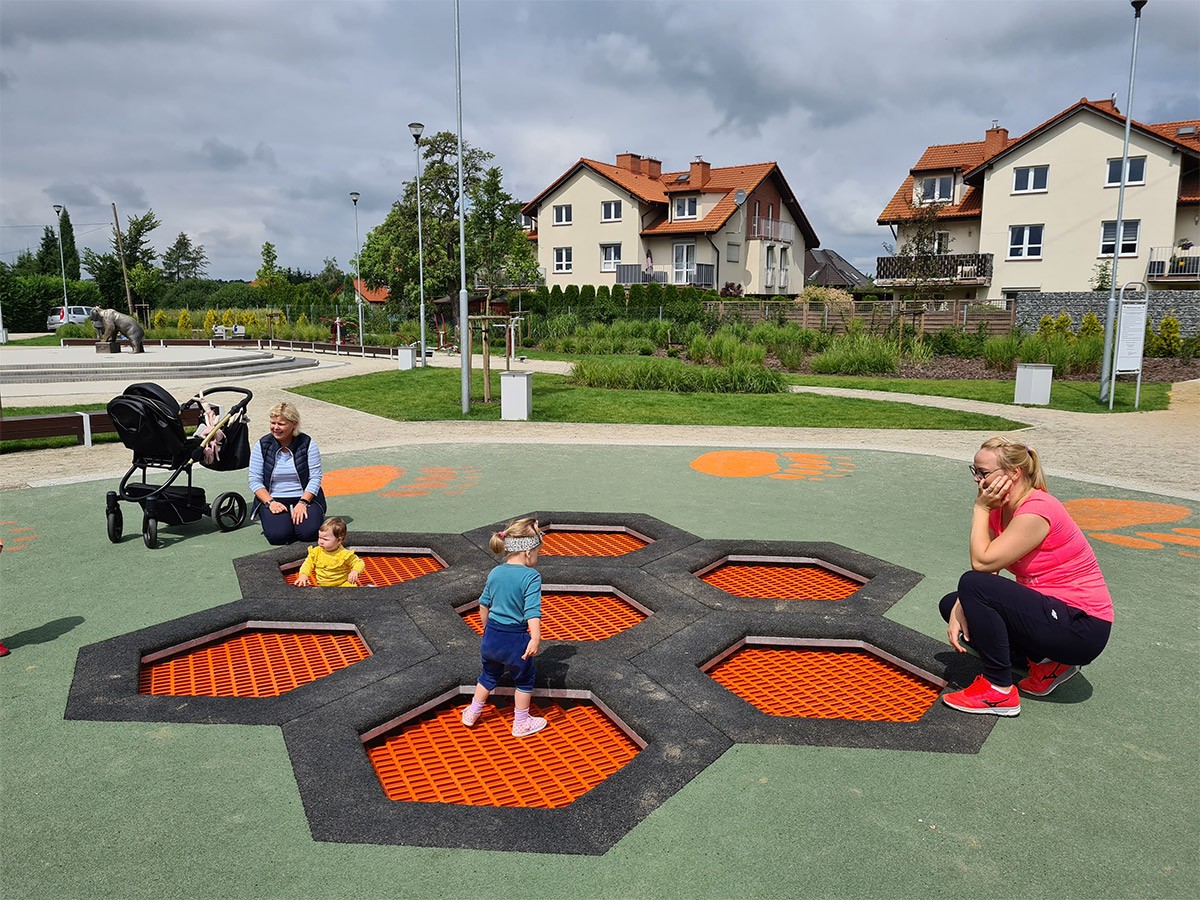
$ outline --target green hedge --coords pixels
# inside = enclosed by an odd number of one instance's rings
[[[5,271],[0,276],[0,306],[2,310],[4,327],[10,332],[46,332],[46,318],[52,309],[63,305],[63,282],[60,276],[34,275],[17,276]],[[99,288],[91,281],[67,281],[68,305],[80,305],[90,307],[101,304]]]

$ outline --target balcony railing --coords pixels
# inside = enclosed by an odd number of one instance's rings
[[[771,240],[787,243],[793,242],[795,238],[795,225],[791,223],[765,217],[749,217],[749,239]]]
[[[666,268],[646,268],[636,264],[617,264],[616,269],[615,283],[623,285],[657,283],[664,284],[668,281]]]
[[[924,256],[899,256],[877,257],[877,285],[908,284],[918,282],[939,282],[969,285],[988,285],[991,281],[993,271],[993,253],[973,253],[969,254],[948,254]]]
[[[1176,280],[1193,281],[1200,280],[1200,249],[1193,247],[1186,250],[1175,247],[1156,247],[1151,250],[1146,279],[1156,281],[1167,281]]]

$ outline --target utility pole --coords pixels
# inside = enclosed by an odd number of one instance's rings
[[[114,218],[114,225],[118,249],[118,253],[121,264],[127,300],[128,310],[130,316],[135,317],[131,291],[123,246],[123,241],[116,204],[113,201],[112,206]]]

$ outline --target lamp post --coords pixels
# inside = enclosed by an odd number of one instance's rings
[[[58,242],[60,253],[60,265],[62,276],[64,313],[64,321],[66,321],[68,301],[67,288],[67,284],[65,274],[65,266],[62,236],[62,212],[64,207],[56,203],[53,207],[56,214],[58,238]]]
[[[419,309],[420,327],[420,347],[421,367],[426,367],[426,333],[423,258],[422,212],[421,205],[421,187],[420,182],[421,168],[420,140],[424,127],[423,123],[417,122],[411,122],[408,127],[414,139],[416,155],[416,180],[418,225],[419,269],[420,297]]]
[[[1117,287],[1118,264],[1123,237],[1125,188],[1127,181],[1136,61],[1141,11],[1149,0],[1130,0],[1134,11],[1134,29],[1128,91],[1121,170],[1110,282],[1110,292],[1106,310],[1104,346],[1099,396],[1101,401],[1108,400],[1113,363],[1112,359],[1116,325]]]
[[[470,357],[467,351],[469,331],[469,316],[468,293],[466,282],[465,230],[465,203],[463,167],[461,51],[459,0],[454,1],[455,22],[455,55],[457,123],[457,170],[460,266],[459,314],[459,337],[461,364],[461,409],[464,416],[470,412]]]
[[[358,217],[357,212],[357,204],[361,196],[359,192],[351,191],[350,197],[354,206],[355,231],[356,237],[355,264],[355,281],[354,285],[358,310],[358,328],[360,340],[360,352],[364,352],[363,312],[361,286],[361,268]]]

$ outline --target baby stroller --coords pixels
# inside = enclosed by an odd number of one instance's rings
[[[179,405],[167,390],[154,383],[136,383],[108,403],[107,410],[120,439],[133,453],[133,464],[122,479],[118,491],[107,492],[106,511],[108,538],[115,543],[121,539],[123,523],[120,501],[139,503],[143,510],[142,535],[146,548],[158,547],[158,524],[178,525],[209,516],[218,529],[229,532],[243,526],[247,516],[247,503],[241,492],[222,492],[211,505],[207,504],[204,489],[192,486],[192,467],[196,463],[213,470],[226,471],[248,468],[250,456],[247,407],[253,393],[237,387],[213,387]],[[213,396],[231,392],[241,397],[219,416],[207,400]],[[202,417],[198,428],[192,436],[185,435],[182,411],[198,407]],[[148,469],[163,469],[171,472],[162,484],[147,481]],[[186,473],[187,487],[174,483]],[[142,480],[130,482],[138,470]]]

